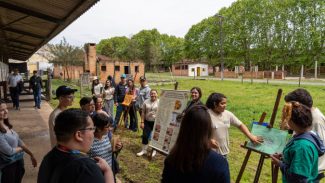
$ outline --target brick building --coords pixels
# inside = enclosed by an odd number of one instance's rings
[[[106,80],[109,75],[114,76],[115,76],[115,81],[118,82],[121,75],[125,74],[129,77],[133,77],[137,81],[139,81],[139,77],[143,75],[144,75],[144,70],[145,66],[143,62],[143,61],[140,60],[128,61],[110,58],[103,55],[97,55],[96,52],[96,44],[92,43],[89,43],[86,49],[87,55],[86,53],[85,60],[85,72],[89,72],[91,77],[92,76],[98,76],[103,83]]]
[[[131,62],[116,60],[112,60],[114,59],[101,55],[97,55],[97,60],[99,64],[100,72],[99,76],[101,81],[105,81],[109,75],[114,76],[115,76],[115,81],[118,82],[121,75],[125,74],[129,77],[131,77],[138,81],[140,76],[144,75],[144,64],[141,60],[136,60]]]

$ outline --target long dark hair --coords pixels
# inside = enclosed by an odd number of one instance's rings
[[[104,88],[106,90],[110,88],[108,87],[112,88],[113,87],[112,82],[113,81],[109,80],[106,80]],[[107,82],[109,81],[110,82],[110,86],[107,85]]]
[[[129,78],[127,82],[131,81],[132,82],[132,86],[130,88],[128,82],[127,84],[129,89],[129,93],[133,92],[131,93],[133,94],[135,87],[134,80],[131,78]]]
[[[206,102],[206,106],[210,109],[214,109],[215,107],[219,105],[219,104],[222,100],[223,98],[227,98],[224,94],[220,93],[211,93]]]
[[[94,94],[94,87],[98,85],[99,83],[99,79],[96,79],[92,81],[92,85],[91,90],[92,94]],[[96,85],[95,82],[98,82]]]
[[[13,127],[12,123],[11,125],[8,118],[4,119],[3,120],[4,124],[10,129],[14,128]],[[2,133],[6,133],[7,131],[4,126],[3,127],[0,123],[0,132]],[[2,100],[0,100],[0,105],[5,104],[6,106],[6,102]]]
[[[198,102],[200,100],[202,96],[202,92],[200,88],[198,87],[194,87],[190,90],[192,93],[193,90],[197,90],[199,94]]]
[[[193,172],[197,171],[202,168],[204,162],[207,157],[210,150],[210,139],[212,135],[212,124],[211,119],[206,107],[202,105],[196,105],[191,108],[186,112],[181,124],[180,130],[175,144],[167,158],[167,162],[177,170],[184,172]]]

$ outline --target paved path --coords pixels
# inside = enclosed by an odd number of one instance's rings
[[[51,106],[45,101],[42,100],[41,109],[34,109],[34,102],[30,101],[20,102],[21,108],[19,111],[13,109],[11,103],[8,104],[9,112],[9,117],[10,121],[13,125],[14,130],[19,134],[21,138],[31,150],[38,161],[39,165],[44,156],[50,149],[50,144],[48,130],[48,118],[52,110]],[[25,167],[26,171],[25,175],[23,179],[23,183],[36,183],[37,178],[38,168],[33,168],[29,155],[25,155]],[[21,98],[33,98],[29,95],[25,96],[21,96]]]

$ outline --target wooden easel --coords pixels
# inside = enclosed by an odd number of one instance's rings
[[[260,158],[259,161],[254,180],[254,183],[258,183],[261,172],[265,158],[268,158],[269,156],[268,154],[258,151],[249,147],[247,147],[247,142],[245,142],[245,144],[240,146],[247,149],[247,152],[244,160],[239,173],[236,180],[236,183],[240,183],[242,176],[252,151],[256,152],[260,154]],[[275,121],[276,115],[280,101],[282,93],[282,89],[279,89],[277,95],[272,114],[268,127],[271,128],[273,127]],[[272,181],[272,183],[277,183],[278,172],[279,168],[273,164],[271,162]],[[266,114],[264,111],[259,121],[260,126],[263,122],[265,118]]]

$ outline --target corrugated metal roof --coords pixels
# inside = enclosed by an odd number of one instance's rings
[[[24,0],[0,0],[0,56],[18,60],[26,60],[42,46],[48,42],[86,11],[100,0]]]

